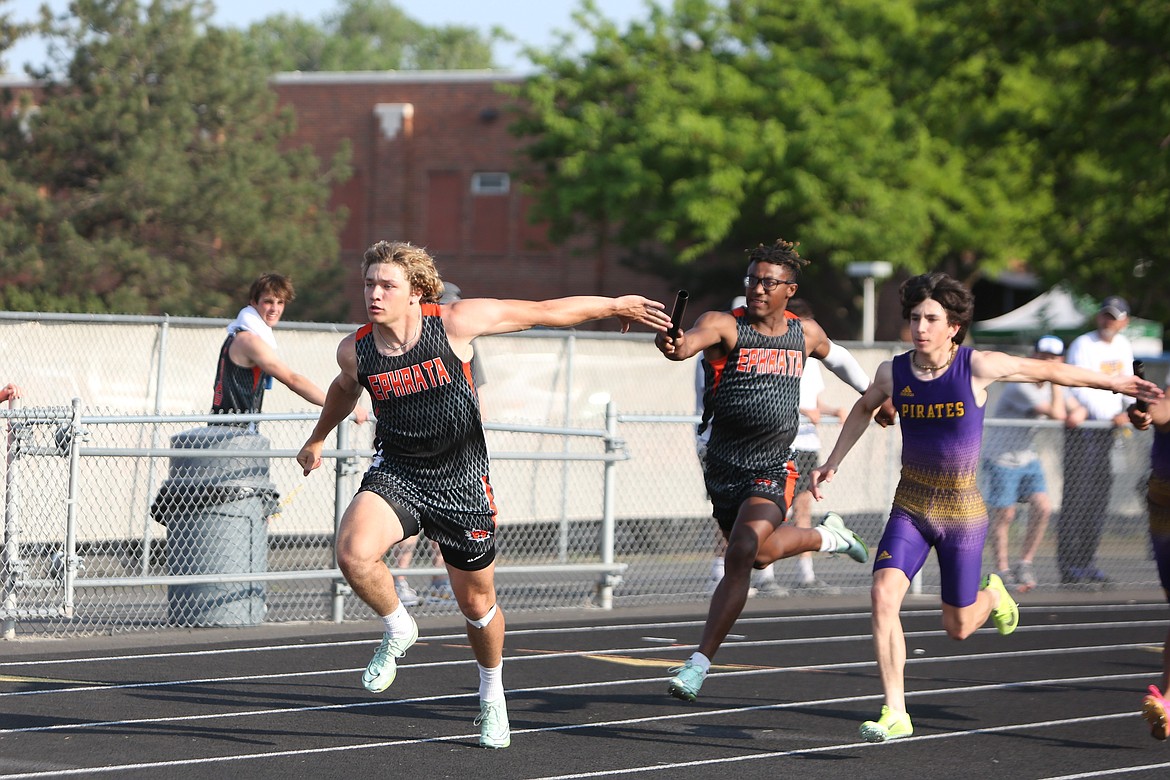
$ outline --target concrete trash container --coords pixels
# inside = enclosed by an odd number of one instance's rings
[[[166,560],[169,575],[254,574],[267,572],[268,541],[267,521],[278,505],[278,493],[270,479],[268,458],[232,454],[243,451],[262,451],[270,449],[269,440],[248,428],[232,426],[210,426],[174,435],[170,440],[173,449],[223,450],[223,454],[200,457],[173,456],[169,475],[152,504],[152,517],[167,527]],[[239,581],[172,585],[168,587],[168,612],[170,624],[186,626],[243,626],[263,623],[267,607],[264,581]]]

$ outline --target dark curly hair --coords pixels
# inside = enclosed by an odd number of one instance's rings
[[[970,290],[955,279],[944,273],[936,272],[916,276],[906,280],[900,287],[900,296],[903,318],[909,320],[912,309],[927,299],[933,299],[941,305],[946,313],[948,324],[958,325],[959,329],[952,340],[957,344],[961,344],[964,340],[973,318],[974,297]]]
[[[800,242],[790,242],[778,238],[772,245],[767,246],[760,244],[756,247],[746,251],[749,266],[754,263],[766,263],[784,266],[790,269],[793,275],[791,281],[798,281],[801,269],[809,264],[809,260],[800,256],[796,248]]]

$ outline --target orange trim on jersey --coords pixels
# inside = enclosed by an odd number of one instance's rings
[[[786,508],[787,509],[792,507],[795,495],[795,488],[800,475],[793,460],[789,460],[786,465],[787,475],[785,487],[784,491]],[[785,519],[787,521],[787,511]]]
[[[373,329],[373,323],[367,323],[358,329],[355,334],[355,340],[359,340],[371,334]]]
[[[712,370],[712,382],[710,390],[713,394],[717,390],[724,370],[727,363],[727,355],[714,361],[707,361]]]
[[[420,303],[420,312],[425,316],[441,316],[441,308],[439,304],[435,303]]]
[[[493,520],[493,526],[498,525],[497,518],[498,511],[496,505],[493,491],[486,475],[481,478],[491,511],[491,515]]]
[[[790,311],[786,309],[784,313],[786,318],[792,320],[799,319],[799,316]]]
[[[478,395],[477,388],[474,381],[472,369],[470,362],[459,361],[461,362],[463,376],[475,394]]]

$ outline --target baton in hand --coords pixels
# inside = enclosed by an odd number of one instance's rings
[[[677,294],[673,309],[671,315],[671,326],[668,331],[668,335],[673,338],[677,338],[681,336],[683,331],[682,322],[686,307],[689,297],[689,293],[685,290],[679,290]]]

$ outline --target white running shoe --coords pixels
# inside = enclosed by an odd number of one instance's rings
[[[393,682],[396,676],[396,659],[404,657],[408,648],[418,640],[418,624],[411,618],[411,632],[407,637],[391,638],[388,634],[384,634],[380,645],[362,676],[362,685],[371,692],[380,692],[388,688]]]

